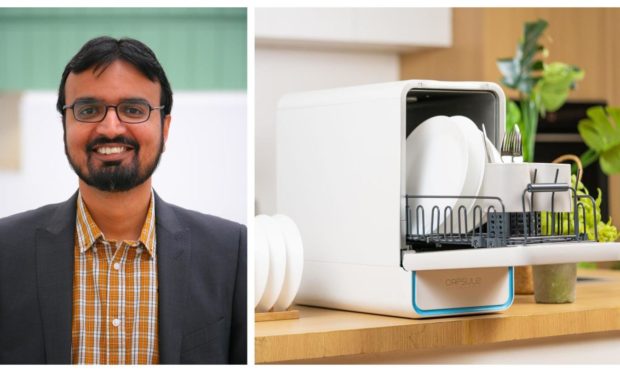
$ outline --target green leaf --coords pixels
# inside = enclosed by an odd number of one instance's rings
[[[517,44],[514,58],[502,58],[497,60],[497,65],[502,75],[502,83],[510,88],[519,90],[526,95],[529,95],[539,78],[539,73],[542,68],[542,62],[539,60],[535,60],[536,55],[545,51],[544,47],[540,46],[537,41],[549,24],[544,20],[538,20],[537,22],[525,22],[522,41]]]
[[[600,133],[605,136],[612,136],[614,128],[611,123],[608,119],[605,110],[602,106],[597,106],[589,108],[586,112],[587,114],[597,125]]]
[[[562,63],[556,62],[544,66],[543,74],[536,87],[537,93],[540,94],[540,103],[541,109],[545,112],[553,112],[558,110],[565,102],[568,96],[569,92],[574,86],[576,81],[582,80],[584,76],[584,72],[577,67]]]
[[[611,109],[608,107],[606,112],[606,110],[601,106],[596,106],[590,108],[586,111],[587,115],[593,120],[596,125],[598,132],[605,144],[605,150],[615,146],[620,143],[620,128],[612,123],[608,118],[607,113]],[[612,112],[617,109],[611,108]]]
[[[617,228],[613,225],[611,225],[611,220],[606,224],[599,222],[598,225],[598,233],[599,237],[598,242],[613,242],[617,240],[618,236],[618,232]]]
[[[600,162],[601,168],[605,174],[610,175],[608,174],[620,173],[620,144],[619,144],[605,151],[600,154]]]
[[[524,40],[522,46],[524,60],[528,62],[538,52],[542,51],[543,47],[536,43],[548,25],[548,22],[544,20],[540,19],[538,21],[532,22],[526,22],[524,28]]]
[[[602,152],[605,148],[605,138],[601,136],[594,121],[590,119],[581,119],[578,124],[578,131],[586,144],[590,148],[598,152]]]
[[[620,124],[620,107],[610,107],[594,106],[587,110],[588,119],[581,119],[578,125],[578,131],[589,149],[586,153],[590,153],[594,150],[594,155],[598,155],[600,165],[603,172],[608,175],[616,173],[620,173]],[[584,166],[588,166],[589,162],[584,161]]]
[[[600,115],[599,120],[604,123],[602,126],[605,130],[603,135],[607,137],[610,146],[614,146],[620,142],[620,107],[606,107],[606,111],[603,111],[603,115]],[[606,112],[609,116],[609,117],[604,115]],[[609,121],[610,116],[612,120]]]
[[[608,113],[612,118],[615,124],[615,126],[617,129],[620,125],[620,107],[607,107],[607,111]]]
[[[503,76],[502,83],[508,87],[513,89],[517,89],[518,76],[519,72],[518,71],[518,65],[514,63],[513,58],[497,60],[497,65],[500,71]]]

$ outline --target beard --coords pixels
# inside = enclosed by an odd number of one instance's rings
[[[162,127],[161,139],[159,149],[154,159],[146,164],[142,165],[139,160],[140,145],[134,140],[122,136],[118,136],[112,139],[104,137],[99,137],[88,143],[85,149],[87,156],[87,160],[86,164],[87,172],[81,167],[77,163],[72,157],[68,149],[66,139],[66,134],[64,139],[66,156],[71,166],[80,179],[89,185],[106,192],[121,192],[130,190],[142,184],[151,177],[158,165],[164,148],[163,133]],[[122,161],[109,161],[97,166],[96,161],[93,157],[93,147],[99,145],[108,143],[123,144],[131,146],[134,152],[133,157],[129,164],[122,164]]]

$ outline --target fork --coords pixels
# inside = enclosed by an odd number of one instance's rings
[[[513,162],[512,153],[513,155],[514,130],[509,132],[505,132],[502,142],[500,151],[501,157],[503,163],[509,163]]]
[[[517,125],[515,125],[512,131],[505,133],[503,138],[500,152],[502,160],[505,164],[506,162],[513,163],[523,163],[522,152],[522,143],[520,131]]]

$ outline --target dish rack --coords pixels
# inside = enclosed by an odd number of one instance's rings
[[[506,212],[504,204],[500,197],[492,196],[405,195],[407,250],[422,252],[470,248],[476,249],[483,248],[508,247],[518,245],[578,241],[589,241],[586,232],[580,232],[580,220],[586,227],[586,209],[583,199],[588,199],[595,210],[595,199],[589,195],[579,195],[574,188],[567,184],[555,183],[531,183],[522,192],[522,212]],[[456,216],[452,207],[448,206],[442,208],[438,205],[432,205],[430,216],[430,230],[426,230],[424,206],[412,201],[425,199],[474,199],[477,203],[469,210],[463,205],[456,207]],[[578,212],[555,212],[555,192],[571,192],[572,210]],[[534,211],[532,203],[534,193],[551,193],[551,211]],[[491,205],[486,208],[486,221],[483,221],[483,208],[477,202],[493,201],[498,207]],[[598,240],[596,212],[594,214],[594,241]]]

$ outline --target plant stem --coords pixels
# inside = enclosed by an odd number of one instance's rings
[[[593,163],[598,160],[599,156],[599,153],[595,150],[591,148],[587,149],[582,155],[581,153],[580,159],[582,163],[583,168],[585,168]]]
[[[522,141],[523,149],[523,160],[526,162],[530,162],[534,161],[535,140],[536,136],[538,120],[538,111],[535,102],[528,96],[520,96],[520,103],[524,128]]]

